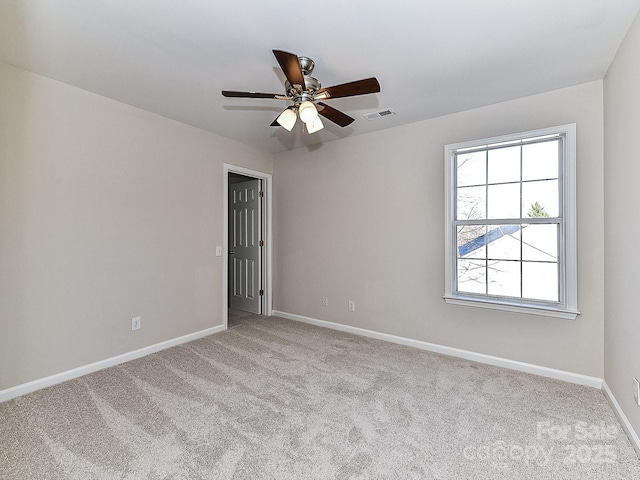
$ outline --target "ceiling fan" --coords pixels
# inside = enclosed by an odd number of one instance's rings
[[[294,54],[279,50],[272,50],[286,77],[285,86],[285,95],[269,93],[247,92],[223,90],[222,95],[226,97],[290,100],[294,103],[289,106],[272,122],[270,126],[281,126],[291,132],[298,117],[304,123],[309,134],[316,132],[324,128],[320,115],[342,127],[346,127],[355,120],[351,117],[321,101],[325,100],[380,92],[380,86],[378,81],[375,77],[323,88],[318,80],[311,76],[315,64],[309,57],[299,57]]]

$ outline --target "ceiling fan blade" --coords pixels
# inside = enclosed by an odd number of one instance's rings
[[[315,98],[320,99],[337,98],[361,95],[380,92],[380,85],[378,81],[375,77],[360,80],[338,85],[320,89],[316,93]]]
[[[221,94],[225,97],[250,98],[262,98],[277,99],[282,95],[270,93],[248,92],[238,91],[233,91],[223,90]]]
[[[321,107],[318,111],[318,113],[341,127],[345,127],[355,121],[353,118],[334,108],[321,102],[316,103]]]
[[[299,60],[297,55],[279,50],[272,50],[287,79],[291,85],[300,85],[303,91],[306,89],[305,82]]]

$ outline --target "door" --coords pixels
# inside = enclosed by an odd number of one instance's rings
[[[261,281],[262,275],[260,246],[262,238],[260,184],[260,180],[256,179],[245,181],[229,185],[229,263],[229,307],[236,309],[261,314]]]

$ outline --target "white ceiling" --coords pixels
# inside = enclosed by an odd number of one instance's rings
[[[603,78],[625,34],[640,7],[640,0],[326,0],[317,4],[290,0],[197,1],[193,0],[2,0],[0,7],[0,61],[133,105],[273,153],[400,125],[468,109]],[[292,133],[269,125],[288,103],[276,100],[223,98],[221,89],[284,93],[283,74],[270,50],[280,49],[311,58],[317,63],[313,74],[325,87],[376,75],[381,85],[380,94],[327,101],[357,120],[345,129],[325,121],[325,130],[308,136],[298,124]],[[391,107],[398,115],[368,122],[362,114]]]

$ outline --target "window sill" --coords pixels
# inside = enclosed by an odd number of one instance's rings
[[[457,297],[447,296],[443,296],[444,300],[449,304],[466,306],[490,309],[506,311],[525,314],[552,317],[570,320],[575,320],[580,313],[579,311],[533,305],[520,305],[504,302],[499,302],[483,299],[455,296]]]

